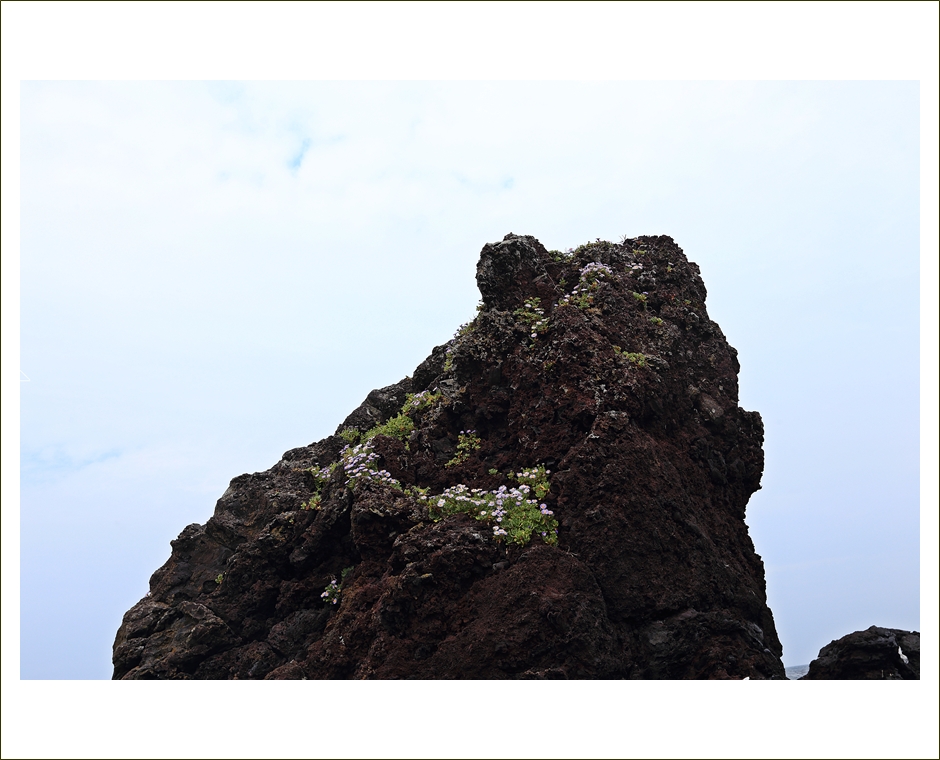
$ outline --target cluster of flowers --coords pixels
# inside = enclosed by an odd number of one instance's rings
[[[338,604],[341,592],[341,588],[336,579],[333,579],[321,596],[326,603],[334,605]]]
[[[534,492],[537,499],[542,499],[549,493],[550,489],[548,478],[550,471],[545,469],[544,465],[540,465],[536,467],[527,469],[515,475],[516,481],[525,486],[530,486]]]
[[[584,266],[580,271],[580,280],[583,282],[594,282],[598,276],[613,274],[612,270],[607,266],[599,262],[594,261]]]
[[[362,443],[353,447],[345,446],[340,455],[343,461],[343,469],[347,479],[347,485],[352,487],[360,478],[386,484],[396,488],[401,488],[400,482],[393,478],[387,470],[376,470],[371,465],[379,459],[379,455],[375,453],[369,443]]]
[[[302,502],[300,506],[301,510],[320,510],[322,501],[321,492],[322,487],[327,484],[336,465],[332,464],[324,467],[312,466],[308,471],[313,477],[315,481],[314,492],[312,496],[306,502]]]
[[[403,413],[407,413],[426,409],[430,407],[443,396],[436,388],[434,392],[428,390],[422,391],[416,394],[409,394],[403,408]]]
[[[613,274],[612,270],[607,266],[599,262],[591,262],[583,267],[580,271],[579,281],[570,294],[563,297],[559,302],[559,306],[564,306],[572,303],[582,309],[586,308],[593,303],[593,293],[599,289],[599,278]]]
[[[517,474],[519,480],[531,480],[534,484],[521,483],[518,487],[508,488],[504,485],[493,491],[469,488],[462,484],[447,489],[439,496],[421,496],[423,500],[430,502],[428,511],[437,519],[456,513],[465,513],[480,521],[492,522],[493,535],[496,539],[524,545],[528,543],[533,533],[539,534],[544,542],[553,545],[557,543],[557,522],[552,511],[540,500],[548,491],[547,476],[549,472],[540,467]]]
[[[326,587],[320,597],[328,604],[337,605],[340,601],[343,585],[349,573],[353,571],[354,565],[343,569],[341,573],[339,581],[334,577]]]
[[[548,319],[540,305],[540,300],[537,296],[526,300],[523,307],[515,310],[514,315],[522,319],[529,326],[531,339],[536,339],[538,334],[544,332],[548,327]]]

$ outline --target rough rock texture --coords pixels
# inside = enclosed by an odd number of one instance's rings
[[[667,236],[591,243],[565,254],[546,251],[534,237],[510,235],[483,248],[476,275],[483,302],[476,318],[400,383],[372,392],[330,438],[287,452],[269,471],[234,478],[206,525],[189,525],[174,542],[170,560],[152,576],[149,594],[126,613],[114,643],[114,678],[632,678],[636,679],[785,678],[780,645],[766,600],[763,567],[743,522],[749,496],[758,489],[763,468],[761,418],[738,407],[737,356],[705,309],[706,290],[697,268]],[[518,485],[511,475],[537,465],[547,467],[550,489],[535,514],[558,525],[522,546],[494,533],[500,526],[489,512],[441,516],[435,506],[444,490],[461,484],[491,492]],[[410,395],[424,391],[427,406],[410,408],[414,431],[369,439],[370,472],[350,481],[345,468],[354,469],[341,431],[354,427],[362,432],[399,414]],[[475,449],[461,431],[474,431],[479,443]]]
[[[873,679],[916,680],[920,679],[920,633],[872,626],[866,630],[854,632],[832,642],[821,649],[818,658],[810,663],[809,672],[799,680],[869,680]]]

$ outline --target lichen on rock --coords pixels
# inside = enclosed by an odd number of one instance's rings
[[[546,250],[534,237],[511,235],[482,249],[476,276],[483,302],[476,317],[399,383],[374,391],[325,440],[289,451],[268,471],[235,478],[205,526],[189,526],[174,543],[170,559],[151,579],[151,592],[126,614],[114,644],[114,678],[784,678],[780,644],[766,600],[763,566],[748,535],[744,510],[763,473],[762,419],[737,405],[737,356],[705,309],[706,291],[698,270],[668,236],[593,242],[564,253]]]

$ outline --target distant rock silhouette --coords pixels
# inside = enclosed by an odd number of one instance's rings
[[[832,642],[821,649],[818,658],[810,662],[809,671],[799,680],[920,680],[920,633],[872,626],[866,630],[854,632]]]
[[[170,560],[151,577],[150,592],[125,615],[114,644],[114,678],[280,679],[321,678],[632,678],[636,679],[785,678],[773,616],[766,602],[764,572],[743,520],[748,499],[759,487],[763,466],[761,418],[738,407],[737,356],[705,309],[706,291],[698,270],[668,236],[589,243],[567,253],[548,252],[534,237],[511,235],[482,249],[476,275],[483,302],[476,318],[444,346],[438,346],[408,379],[372,392],[330,438],[288,452],[268,471],[234,478],[206,525],[189,525],[173,543]]]

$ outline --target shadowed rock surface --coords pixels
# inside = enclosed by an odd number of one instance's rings
[[[766,600],[763,567],[743,522],[748,498],[758,489],[763,468],[761,416],[738,408],[737,356],[705,309],[706,291],[698,269],[668,237],[641,237],[616,244],[599,241],[565,254],[546,251],[534,237],[511,235],[482,249],[476,276],[483,301],[476,319],[416,368],[411,378],[372,392],[330,438],[287,452],[270,470],[234,478],[206,525],[189,525],[172,544],[171,558],[151,577],[149,594],[125,614],[113,647],[114,678],[632,678],[637,679],[784,678],[781,647]],[[528,543],[513,542],[515,511],[500,524],[492,514],[508,493],[533,498],[522,528],[535,529]],[[540,465],[547,470],[540,499],[518,474]],[[353,450],[356,434],[384,422],[388,426]]]
[[[858,631],[831,642],[820,650],[818,658],[810,663],[809,672],[799,680],[920,680],[920,633],[872,626],[864,631]]]

